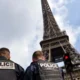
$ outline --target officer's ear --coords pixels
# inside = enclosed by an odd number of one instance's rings
[[[45,60],[46,60],[45,56],[42,56],[42,59]]]

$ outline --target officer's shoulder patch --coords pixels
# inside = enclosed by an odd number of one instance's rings
[[[15,69],[15,63],[11,62],[6,62],[8,61],[4,62],[6,61],[1,61],[0,64],[0,69]]]

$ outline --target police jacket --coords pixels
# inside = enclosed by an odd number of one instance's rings
[[[0,80],[23,80],[24,73],[24,69],[19,65],[18,64],[13,62],[14,61],[8,60],[5,58],[6,57],[0,56]]]
[[[26,69],[24,77],[24,80],[63,80],[62,72],[59,68],[60,76],[58,79],[57,76],[54,74],[57,74],[57,71],[55,71],[55,73],[51,71],[53,70],[49,71],[48,69],[48,71],[49,72],[43,75],[41,74],[45,72],[48,72],[43,70],[42,71],[40,75],[39,71],[40,72],[38,67],[36,66],[38,66],[37,63],[40,62],[41,62],[41,66],[45,67],[43,66],[47,67],[48,66],[49,68],[49,65],[44,65],[48,63],[45,61],[40,60],[37,62],[32,62],[28,68]],[[51,77],[48,76],[51,74],[53,74],[53,76]],[[50,68],[52,66],[51,64]],[[44,77],[41,77],[42,76]],[[46,77],[45,78],[45,76],[46,76]]]

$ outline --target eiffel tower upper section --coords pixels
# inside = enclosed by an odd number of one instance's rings
[[[52,38],[56,36],[60,36],[58,35],[62,34],[56,22],[54,17],[48,4],[47,0],[41,0],[42,4],[42,10],[43,14],[44,28],[44,34],[43,38],[46,39]]]
[[[48,56],[50,60],[48,61],[54,61],[58,59],[56,58],[62,59],[60,58],[64,56],[63,55],[67,52],[69,53],[71,58],[73,62],[74,63],[78,63],[76,62],[80,63],[80,55],[79,54],[75,49],[69,42],[69,38],[65,31],[61,31],[58,26],[52,13],[48,3],[47,0],[41,0],[42,6],[43,19],[44,27],[43,41],[41,41],[41,44],[40,42],[43,51],[45,55],[47,55]],[[56,52],[57,51],[59,52]]]

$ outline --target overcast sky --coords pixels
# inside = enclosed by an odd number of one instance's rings
[[[10,49],[11,53],[11,59],[16,62],[23,66],[25,69],[27,65],[28,66],[31,61],[31,57],[32,53],[36,50],[40,50],[41,49],[39,44],[42,39],[43,35],[43,26],[42,13],[41,4],[41,0],[0,0],[0,47],[6,47]],[[80,52],[80,34],[80,15],[79,17],[80,11],[79,9],[80,5],[80,1],[78,0],[48,0],[49,3],[54,15],[59,26],[61,30],[66,30],[70,38],[70,43]]]

